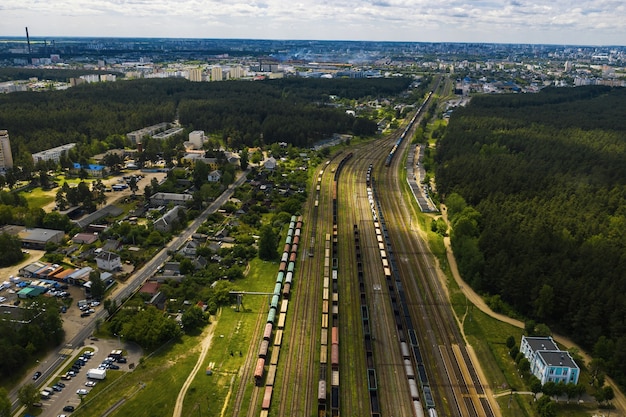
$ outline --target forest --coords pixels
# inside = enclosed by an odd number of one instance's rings
[[[564,333],[593,353],[594,357],[622,386],[626,385],[626,258],[626,116],[626,89],[591,86],[577,88],[545,89],[540,94],[473,97],[469,106],[454,111],[445,134],[437,146],[437,187],[447,205],[453,228],[451,235],[452,243],[463,277],[478,291],[487,296],[497,296],[524,318],[547,324],[554,330]]]
[[[121,135],[154,124],[179,119],[182,125],[191,129],[204,130],[207,134],[218,133],[234,148],[284,142],[300,147],[306,147],[335,133],[351,133],[357,135],[370,135],[376,133],[376,122],[366,117],[352,117],[330,100],[332,95],[348,100],[394,96],[405,90],[412,81],[407,78],[379,79],[314,79],[286,78],[282,79],[250,82],[246,81],[234,81],[195,83],[182,79],[156,79],[132,80],[82,85],[61,91],[15,93],[0,95],[0,127],[9,131],[15,161],[26,159],[28,154],[72,142],[87,145],[93,140],[103,140],[113,135]]]

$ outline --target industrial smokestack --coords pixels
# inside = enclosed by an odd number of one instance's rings
[[[31,54],[31,47],[30,40],[29,36],[28,27],[25,28],[26,32],[27,42],[28,47],[28,51],[29,57]]]

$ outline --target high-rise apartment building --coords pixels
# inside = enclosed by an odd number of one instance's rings
[[[223,71],[221,66],[215,66],[211,68],[211,81],[222,81],[223,79]]]
[[[193,82],[201,82],[203,77],[202,70],[201,68],[193,68],[189,70],[189,80]]]
[[[13,161],[10,144],[8,130],[0,130],[0,169],[4,170],[8,169],[13,168]]]
[[[243,67],[241,66],[235,66],[230,68],[229,73],[229,77],[232,79],[237,79],[241,78],[245,76],[245,71]]]

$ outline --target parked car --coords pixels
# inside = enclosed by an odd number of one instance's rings
[[[86,395],[90,392],[86,389],[82,388],[76,391],[77,395]]]
[[[57,385],[62,388],[65,388],[66,385],[63,383],[59,381],[56,385]]]
[[[67,412],[71,412],[75,411],[75,407],[71,405],[66,405],[63,409],[63,411]]]
[[[39,371],[38,371],[33,375],[32,380],[36,380],[43,374]]]
[[[110,364],[108,365],[110,369],[114,370],[118,370],[121,368],[117,365],[113,364]]]
[[[90,380],[85,382],[85,386],[89,387],[93,387],[95,386],[97,382],[96,381],[92,381]]]
[[[127,359],[125,357],[121,357],[117,359],[117,362],[120,363],[127,363]]]

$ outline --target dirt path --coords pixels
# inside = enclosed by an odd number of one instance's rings
[[[454,255],[451,248],[449,237],[445,237],[444,242],[446,249],[447,259],[453,276],[459,287],[468,300],[486,314],[503,322],[510,324],[519,328],[524,328],[525,326],[523,322],[495,312],[488,307],[480,295],[474,292],[472,288],[464,281],[460,275]],[[607,376],[606,381],[613,389],[615,396],[612,402],[615,407],[623,414],[626,410],[626,397],[614,381]],[[562,335],[554,334],[552,336],[559,344],[564,345],[566,349],[573,348],[577,349],[578,353],[584,360],[587,365],[593,359],[579,346],[570,339]],[[448,223],[446,207],[442,205],[441,211],[444,220]]]
[[[183,385],[178,395],[174,409],[173,417],[182,417],[182,412],[184,399],[187,391],[201,367],[210,347],[219,316],[219,313],[204,332],[202,343],[202,348],[196,364],[190,373],[187,379]]]

